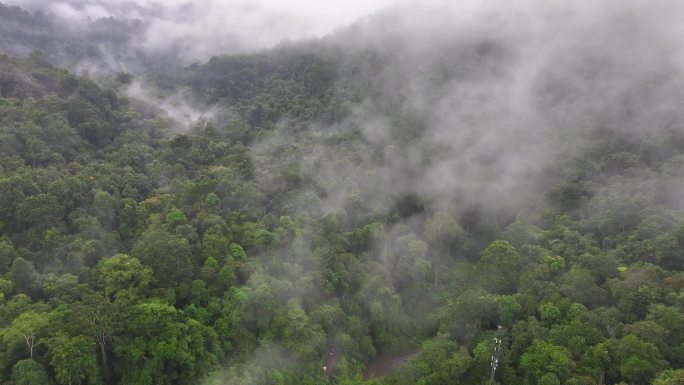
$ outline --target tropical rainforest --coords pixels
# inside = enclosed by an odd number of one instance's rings
[[[144,20],[94,19],[71,28],[51,14],[0,4],[0,383],[9,385],[324,384],[410,385],[483,384],[527,385],[682,384],[684,371],[684,40],[678,34],[682,13],[643,1],[608,1],[589,9],[532,2],[465,17],[451,8],[389,9],[318,40],[284,42],[273,48],[245,54],[214,54],[207,60],[182,61],[177,50],[147,53],[131,44],[145,27]],[[379,377],[364,371],[373,361],[409,355],[402,367]]]

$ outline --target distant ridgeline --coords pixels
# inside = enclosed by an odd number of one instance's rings
[[[101,34],[89,35],[66,28],[52,16],[0,5],[0,148],[0,383],[7,384],[397,384],[476,384],[489,382],[495,348],[498,362],[493,381],[503,384],[680,384],[684,379],[684,124],[681,74],[670,60],[679,43],[664,44],[658,28],[622,30],[610,23],[587,23],[585,31],[602,31],[591,41],[611,41],[611,49],[555,32],[557,52],[542,43],[548,57],[523,60],[528,44],[515,45],[514,23],[498,23],[504,32],[484,30],[456,36],[414,35],[383,13],[317,42],[285,44],[262,53],[218,57],[188,66],[168,55],[156,68],[152,59],[123,49],[143,22],[108,19],[89,22]],[[109,48],[122,66],[104,67],[87,77],[82,70],[101,60]],[[618,60],[625,46],[659,62]],[[201,111],[189,124],[173,118]]]

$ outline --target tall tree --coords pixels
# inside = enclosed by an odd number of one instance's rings
[[[9,326],[1,330],[0,333],[4,342],[9,345],[13,345],[20,341],[25,344],[31,359],[33,358],[36,347],[44,343],[44,339],[47,335],[48,327],[50,323],[50,318],[49,313],[45,313],[32,311],[27,311],[18,316]]]

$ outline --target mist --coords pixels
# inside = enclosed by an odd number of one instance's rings
[[[299,145],[288,160],[310,184],[289,206],[292,213],[305,211],[317,216],[340,209],[356,198],[377,209],[372,215],[380,215],[408,195],[415,194],[433,210],[461,213],[474,206],[520,214],[531,214],[546,203],[543,197],[551,187],[567,178],[558,167],[581,157],[597,134],[604,132],[633,141],[645,140],[669,130],[681,131],[684,116],[678,102],[684,95],[684,29],[681,25],[684,7],[673,0],[650,5],[643,0],[563,3],[547,3],[534,0],[494,1],[357,2],[344,4],[313,2],[195,2],[85,2],[79,1],[49,2],[24,0],[18,4],[82,23],[105,17],[139,21],[140,38],[127,37],[122,56],[108,51],[108,45],[100,45],[108,68],[135,72],[138,53],[177,60],[180,66],[212,57],[267,51],[272,46],[294,50],[313,42],[304,52],[335,63],[335,92],[357,91],[361,99],[351,101],[350,114],[336,122],[309,121],[304,132],[284,117],[267,136],[250,145],[256,156],[261,186],[272,192],[284,186],[281,168],[271,166],[283,161],[281,147],[295,135]],[[143,75],[123,91],[130,96],[159,106],[183,128],[173,132],[187,132],[198,119],[212,119],[220,127],[223,122],[214,118],[217,110],[231,111],[232,105],[201,105],[183,84],[167,92],[156,92]],[[666,182],[651,177],[645,164],[642,170],[631,177],[650,197],[662,185],[661,202],[679,211],[681,176]],[[329,138],[359,134],[363,143],[346,146],[326,145],[312,131]],[[97,70],[98,62],[83,61],[76,67]],[[589,186],[599,200],[602,190]],[[587,211],[597,202],[587,202]]]
[[[349,1],[322,1],[301,0],[284,2],[275,0],[246,1],[242,0],[203,0],[190,2],[182,0],[163,1],[143,0],[134,1],[122,0],[110,1],[98,0],[94,1],[72,0],[59,1],[41,0],[13,0],[8,2],[29,9],[53,14],[69,23],[81,23],[104,18],[112,18],[120,20],[139,20],[144,24],[144,28],[139,35],[131,38],[130,49],[136,49],[151,55],[171,52],[185,63],[205,60],[215,55],[249,53],[270,48],[281,42],[321,37],[347,25],[389,4],[393,0]]]
[[[556,181],[548,171],[581,155],[594,132],[605,131],[636,141],[680,126],[684,119],[679,103],[684,95],[682,26],[683,7],[674,1],[648,5],[641,1],[609,1],[593,4],[586,2],[560,4],[526,0],[510,2],[408,2],[388,8],[326,39],[329,44],[340,47],[341,84],[370,84],[368,95],[345,120],[327,128],[316,127],[329,135],[360,130],[369,150],[382,152],[382,159],[362,153],[358,164],[346,166],[339,159],[350,157],[349,150],[318,149],[308,156],[314,177],[330,187],[322,207],[337,208],[354,193],[371,200],[416,193],[439,208],[454,210],[476,204],[519,211],[539,203],[538,196]]]
[[[58,309],[82,302],[77,293],[65,295],[40,281],[49,273],[70,274],[69,281],[96,291],[106,305],[129,300],[132,331],[125,318],[92,367],[112,368],[125,384],[129,373],[176,372],[198,379],[214,370],[207,383],[303,383],[305,379],[359,383],[364,366],[374,359],[414,352],[422,342],[427,353],[403,383],[419,383],[434,370],[459,383],[486,382],[492,336],[514,346],[500,364],[508,366],[504,383],[554,383],[584,383],[590,372],[602,383],[651,383],[631,372],[651,367],[648,377],[682,367],[684,304],[681,297],[684,242],[684,33],[684,5],[676,1],[617,0],[562,2],[535,0],[389,1],[185,1],[23,0],[15,3],[36,11],[35,15],[11,14],[15,24],[0,25],[0,48],[21,58],[2,57],[2,136],[7,166],[3,165],[0,265],[7,273],[6,293],[26,293],[41,306]],[[175,369],[167,369],[168,358],[149,348],[155,367],[133,354],[156,327],[139,315],[168,313],[171,337],[198,339],[167,346],[187,350]],[[532,368],[550,352],[563,359],[564,378]],[[587,363],[595,347],[608,352],[610,363]],[[637,342],[654,354],[618,357]],[[320,370],[334,350],[339,357],[335,374]],[[112,279],[127,268],[141,271],[134,281]],[[45,366],[53,355],[51,342],[37,352]],[[666,318],[660,339],[643,332]],[[14,351],[0,351],[5,358],[19,357],[20,338]]]

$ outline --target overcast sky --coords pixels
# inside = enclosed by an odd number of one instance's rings
[[[393,0],[179,0],[4,0],[9,3],[32,9],[56,14],[66,18],[95,18],[111,16],[126,18],[137,18],[150,21],[150,27],[146,36],[141,36],[140,45],[147,49],[164,49],[171,45],[178,45],[192,56],[201,58],[215,54],[217,49],[226,52],[247,52],[272,46],[285,39],[294,40],[327,34],[337,28],[345,26],[362,17],[391,4]]]

